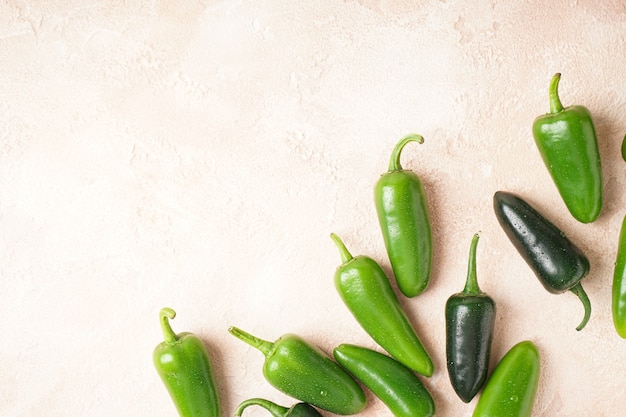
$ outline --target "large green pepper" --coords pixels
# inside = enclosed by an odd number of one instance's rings
[[[626,215],[623,220],[620,232],[612,285],[612,316],[615,328],[620,337],[626,338]]]
[[[577,105],[564,108],[559,98],[558,91],[558,84],[562,74],[558,73],[552,77],[549,90],[550,106],[550,113],[536,118],[532,128],[534,138],[542,158],[562,198],[571,214],[579,221],[585,223],[593,222],[599,215],[603,204],[602,191],[602,179],[601,164],[594,124],[589,110],[583,106]]]
[[[576,329],[581,330],[587,323],[590,317],[591,309],[590,302],[581,284],[581,280],[588,274],[590,267],[589,261],[579,248],[567,238],[563,232],[517,195],[507,192],[499,191],[494,194],[493,201],[495,214],[504,231],[519,253],[531,268],[546,290],[554,294],[559,294],[569,290],[578,296],[582,303],[585,310],[584,318]]]
[[[381,176],[375,186],[374,197],[378,217],[384,241],[391,265],[400,291],[407,297],[415,297],[424,291],[429,281],[433,257],[431,229],[428,207],[423,186],[419,177],[412,171],[402,169],[400,162],[400,154],[405,145],[410,142],[423,143],[423,137],[419,135],[409,135],[400,140],[395,147],[391,155],[388,172]]]
[[[153,358],[155,367],[166,387],[181,417],[220,417],[220,402],[217,387],[209,357],[204,343],[194,334],[187,332],[175,334],[168,321],[175,317],[175,312],[170,308],[162,308],[160,312],[160,321],[165,340],[154,349]]]
[[[499,362],[487,382],[474,410],[473,417],[530,417],[534,403],[538,384],[540,369],[540,362],[539,353],[535,345],[530,341],[523,341],[512,347]]]
[[[431,376],[433,372],[433,363],[401,306],[384,272],[377,262],[366,256],[353,257],[337,235],[331,234],[332,239],[339,249],[343,263],[336,269],[334,279],[335,285],[343,301],[361,326],[376,342],[392,356],[408,367],[425,376]]]
[[[342,344],[334,349],[333,353],[335,358],[339,363],[368,388],[388,407],[395,417],[429,417],[435,414],[435,405],[432,397],[417,376],[406,367],[392,358],[379,352],[364,347],[348,344]]]
[[[236,337],[261,351],[265,356],[265,361],[263,367],[263,373],[267,381],[278,390],[301,401],[331,412],[335,414],[346,415],[356,414],[362,411],[366,405],[365,395],[358,383],[327,355],[317,347],[312,345],[296,334],[285,334],[274,342],[260,339],[236,327],[230,327],[229,332]]]
[[[235,417],[240,417],[243,413],[244,409],[252,405],[256,405],[266,409],[273,417],[323,417],[317,410],[307,403],[299,403],[295,404],[289,408],[281,406],[271,401],[260,398],[251,398],[240,403],[235,412]]]
[[[471,242],[467,277],[464,290],[448,298],[445,307],[446,331],[446,347],[447,367],[451,383],[458,396],[465,402],[470,402],[486,382],[496,315],[496,307],[493,299],[481,291],[478,285],[476,270],[476,249],[479,238],[479,234],[475,234]]]

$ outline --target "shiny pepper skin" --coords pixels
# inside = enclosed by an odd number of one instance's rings
[[[297,403],[289,408],[281,406],[268,400],[260,398],[253,398],[243,401],[237,408],[235,414],[236,417],[240,417],[245,409],[250,406],[256,405],[266,409],[273,417],[322,417],[322,415],[312,406],[306,403]]]

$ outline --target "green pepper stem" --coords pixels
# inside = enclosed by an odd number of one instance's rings
[[[269,411],[272,416],[277,417],[285,417],[288,415],[289,409],[274,403],[268,400],[260,398],[251,398],[240,403],[235,412],[235,417],[240,417],[243,413],[244,409],[252,405],[257,405],[262,407]]]
[[[258,338],[236,327],[231,326],[228,330],[232,335],[236,337],[245,342],[251,346],[256,348],[262,352],[266,357],[270,355],[273,349],[274,343]]]
[[[550,84],[549,89],[550,109],[550,113],[554,114],[563,111],[563,107],[558,94],[558,85],[560,80],[561,74],[557,72],[553,77]]]
[[[424,138],[418,134],[411,134],[406,136],[399,141],[394,148],[391,155],[390,160],[388,171],[395,171],[402,170],[402,167],[400,163],[400,157],[402,150],[407,143],[412,142],[417,142],[421,144],[424,142]]]
[[[166,343],[174,343],[178,341],[178,337],[171,327],[169,320],[174,318],[176,315],[175,311],[170,308],[166,307],[161,309],[159,315],[162,331],[163,331],[164,339]]]
[[[342,260],[343,263],[346,263],[353,259],[353,257],[339,236],[334,233],[331,233],[330,236],[333,241],[336,245],[339,250]]]
[[[582,303],[584,307],[585,312],[584,317],[580,324],[577,326],[576,330],[580,331],[584,328],[589,320],[591,312],[591,306],[590,301],[580,282],[569,290],[577,295]]]
[[[473,237],[471,243],[469,255],[467,276],[466,281],[465,287],[463,291],[464,294],[481,294],[477,279],[476,266],[476,251],[479,238],[479,234],[477,232]]]

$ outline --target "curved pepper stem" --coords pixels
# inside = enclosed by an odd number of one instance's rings
[[[339,236],[334,233],[331,233],[330,237],[336,245],[339,250],[342,260],[343,263],[346,263],[353,259],[353,257]]]
[[[482,292],[479,287],[477,280],[476,265],[476,251],[479,238],[479,234],[477,232],[473,237],[471,243],[469,255],[467,277],[465,287],[463,291],[464,294],[481,294]]]
[[[588,297],[581,284],[582,283],[578,283],[578,284],[571,288],[570,291],[577,295],[584,307],[585,312],[584,317],[580,324],[577,326],[576,330],[580,331],[584,328],[589,320],[591,312],[591,306],[590,301]]]
[[[411,134],[401,139],[396,145],[393,150],[391,154],[389,166],[388,171],[395,171],[402,170],[402,167],[400,163],[400,157],[402,150],[407,143],[412,142],[417,142],[421,144],[424,142],[424,138],[418,134]]]
[[[558,85],[560,80],[561,74],[557,72],[553,77],[550,84],[549,89],[550,109],[550,113],[554,114],[563,111],[563,107],[558,94]]]
[[[163,307],[160,311],[159,315],[161,326],[163,332],[165,343],[174,343],[178,341],[178,337],[171,327],[169,320],[175,318],[176,312],[172,309],[167,307]]]
[[[257,405],[262,407],[269,411],[272,416],[277,417],[285,417],[288,415],[289,409],[274,403],[268,400],[260,398],[253,398],[244,401],[238,406],[235,412],[235,417],[240,417],[243,413],[244,409],[252,405]]]
[[[253,347],[261,351],[266,357],[270,355],[274,346],[274,343],[256,337],[236,327],[231,326],[228,330],[232,335],[243,341]]]

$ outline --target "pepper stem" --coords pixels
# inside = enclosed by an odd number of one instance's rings
[[[464,294],[481,294],[477,279],[476,266],[476,251],[479,238],[479,234],[477,232],[473,237],[471,243],[469,255],[467,277],[465,287],[463,291]]]
[[[550,113],[554,114],[563,111],[563,107],[558,94],[558,85],[560,80],[561,74],[557,72],[553,77],[550,84],[549,89],[550,109]]]
[[[286,417],[289,409],[274,403],[268,400],[260,398],[253,398],[244,401],[240,403],[235,412],[235,417],[240,417],[243,413],[244,409],[252,405],[257,405],[262,407],[269,411],[272,416],[277,417]]]
[[[339,250],[342,260],[343,263],[346,263],[353,259],[353,257],[339,236],[334,233],[331,233],[330,236],[333,241],[336,245]]]
[[[228,330],[232,335],[236,337],[245,342],[251,346],[261,351],[266,357],[270,355],[273,349],[274,343],[258,338],[236,327],[231,326]]]
[[[585,312],[584,317],[580,324],[577,326],[576,330],[580,331],[584,328],[589,320],[591,312],[591,306],[590,301],[588,297],[581,284],[582,283],[578,283],[578,284],[571,288],[570,291],[577,295],[582,303],[584,307]]]
[[[412,142],[417,142],[421,144],[424,142],[424,138],[418,134],[411,134],[406,136],[399,141],[394,148],[391,155],[390,160],[388,171],[395,171],[402,170],[402,167],[400,163],[400,157],[402,150],[407,143]]]
[[[169,324],[169,319],[173,319],[176,315],[176,312],[170,308],[166,307],[161,309],[159,315],[162,331],[163,331],[164,339],[166,343],[174,343],[178,341],[178,337],[171,327],[170,322]]]

